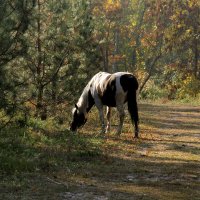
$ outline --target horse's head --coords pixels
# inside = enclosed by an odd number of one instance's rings
[[[75,103],[75,108],[73,108],[72,113],[72,122],[70,126],[70,130],[72,131],[76,131],[77,129],[78,128],[82,126],[86,123],[87,119],[84,113],[80,111],[77,105]]]

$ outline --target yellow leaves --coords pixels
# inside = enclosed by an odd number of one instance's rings
[[[177,27],[179,29],[183,27],[183,25],[182,24],[178,24]]]
[[[104,8],[106,12],[114,12],[121,9],[121,4],[119,0],[106,0],[105,5],[104,3]]]
[[[188,0],[188,6],[191,8],[195,6],[200,6],[200,4],[199,0]]]
[[[183,81],[184,85],[190,84],[189,83],[191,82],[192,78],[193,77],[189,76]]]
[[[145,37],[141,38],[141,44],[145,47],[151,47],[149,46],[153,47],[157,45],[157,42],[156,37],[157,39],[156,33],[149,33],[149,35],[145,35]]]
[[[32,110],[32,111],[36,109],[36,102],[34,100],[30,100],[25,102],[24,103],[24,108],[27,110]]]
[[[93,12],[94,15],[97,16],[101,14],[101,9],[100,11],[99,7],[94,7]]]
[[[133,39],[129,42],[129,46],[133,47],[134,46],[136,45],[136,41]]]
[[[117,55],[113,55],[109,56],[109,59],[110,63],[116,63],[122,60],[126,59],[126,55],[122,55],[118,54]]]
[[[172,15],[168,18],[173,21],[175,21],[177,17],[176,16],[175,14]]]
[[[182,86],[178,94],[179,99],[180,98],[184,98],[188,95],[192,96],[196,96],[200,91],[199,89],[200,87],[200,81],[197,79],[192,75],[188,74],[186,78],[182,81]]]
[[[189,34],[193,32],[192,31],[191,29],[187,29],[186,32],[187,33]]]

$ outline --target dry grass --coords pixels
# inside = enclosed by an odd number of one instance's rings
[[[166,105],[152,104],[140,104],[141,134],[138,140],[133,139],[132,128],[129,122],[129,116],[126,117],[123,133],[119,138],[114,135],[117,122],[117,114],[113,113],[114,118],[112,121],[113,125],[111,133],[102,138],[98,133],[100,127],[98,118],[95,110],[91,113],[86,126],[79,132],[80,136],[90,141],[94,146],[99,148],[99,154],[91,155],[80,154],[78,158],[68,160],[69,156],[64,156],[62,152],[68,152],[67,147],[65,148],[63,144],[61,145],[63,162],[61,162],[61,166],[57,167],[46,172],[30,173],[23,175],[24,181],[24,185],[10,188],[4,184],[5,190],[0,186],[0,198],[5,197],[8,199],[97,199],[101,200],[114,199],[118,200],[139,199],[146,199],[150,200],[157,199],[165,200],[188,199],[200,199],[200,135],[200,107],[177,105],[164,104]],[[55,156],[60,156],[58,152]]]

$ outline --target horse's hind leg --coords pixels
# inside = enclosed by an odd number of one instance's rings
[[[118,109],[120,119],[120,123],[119,123],[117,131],[117,135],[120,135],[121,133],[124,120],[125,112],[124,110],[124,106],[123,105],[119,105],[118,107],[117,105],[117,111]]]
[[[110,130],[110,117],[111,111],[111,107],[106,106],[108,107],[105,109],[107,109],[106,112],[107,124],[106,128],[106,132],[107,134]]]
[[[131,116],[132,123],[135,125],[135,138],[138,138],[139,136],[139,129],[138,125],[139,121],[138,112],[137,102],[135,101],[134,103],[134,100],[132,104],[132,102],[128,102],[128,109]]]

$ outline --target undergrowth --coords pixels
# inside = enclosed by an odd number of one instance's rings
[[[101,146],[101,140],[97,140],[96,138],[90,138],[80,134],[75,134],[68,130],[66,130],[62,127],[58,128],[51,120],[45,122],[36,120],[32,120],[29,122],[29,126],[22,128],[12,125],[8,126],[0,131],[0,168],[1,174],[7,175],[11,175],[19,173],[32,172],[41,172],[46,171],[59,170],[59,166],[66,165],[73,166],[72,162],[80,162],[89,161],[96,157],[101,155],[100,144]]]
[[[145,103],[149,103],[152,104],[150,103],[163,104],[167,104],[182,105],[199,106],[200,104],[200,95],[195,96],[197,97],[186,96],[185,98],[176,99],[172,100],[167,99],[169,98],[163,97],[162,97],[154,99],[147,99],[141,98],[140,97],[139,102]]]

